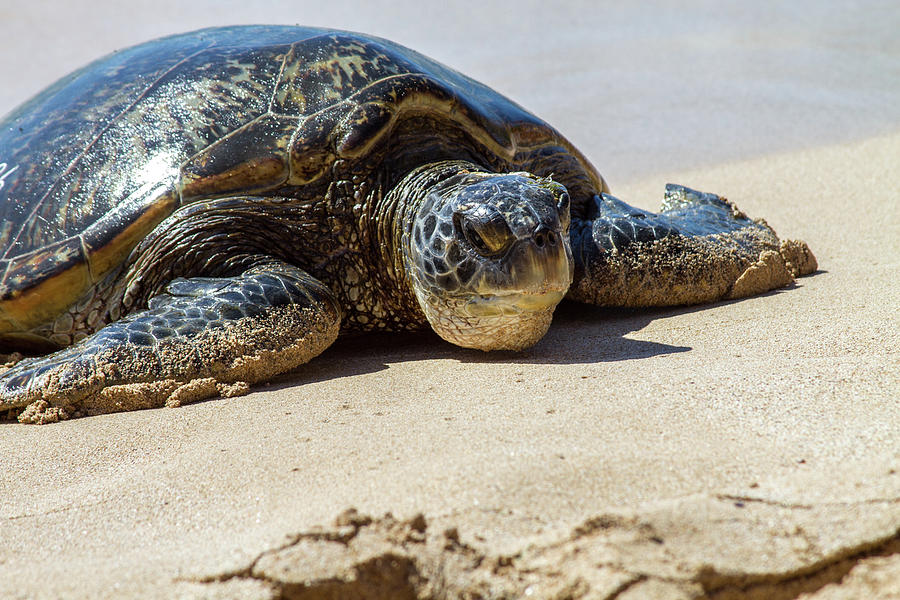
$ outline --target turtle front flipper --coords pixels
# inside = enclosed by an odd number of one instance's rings
[[[574,282],[567,296],[573,300],[607,306],[658,306],[685,305],[749,296],[788,285],[798,276],[812,273],[817,267],[815,257],[803,241],[780,241],[773,230],[762,220],[751,220],[728,201],[715,195],[668,184],[661,213],[655,214],[634,208],[606,193],[596,197],[586,219],[573,218],[570,235],[576,266]]]
[[[167,405],[174,406],[218,395],[236,395],[245,391],[248,385],[294,368],[321,353],[337,338],[341,313],[329,288],[299,268],[275,260],[253,267],[237,277],[176,279],[169,284],[165,292],[151,299],[148,308],[112,323],[78,344],[45,357],[25,359],[0,377],[0,410],[27,407],[19,416],[21,422],[47,422],[79,414],[94,414]]]

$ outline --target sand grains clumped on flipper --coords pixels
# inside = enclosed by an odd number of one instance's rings
[[[89,382],[89,391],[73,401],[70,393],[51,375],[45,388],[31,391],[33,399],[18,418],[23,423],[48,423],[78,415],[87,415],[166,406],[178,406],[216,396],[235,396],[247,393],[250,385],[295,368],[307,362],[331,344],[338,336],[339,322],[323,317],[319,312],[288,305],[271,314],[232,324],[205,334],[196,340],[207,352],[216,354],[212,377],[187,376],[179,379],[170,378],[117,385],[104,385],[113,364],[118,377],[147,368],[139,362],[145,357],[128,350],[100,352],[95,359],[97,367]],[[169,365],[189,361],[195,357],[168,357],[165,346],[161,343],[158,353],[160,364]],[[267,345],[252,338],[263,330],[273,338]],[[286,332],[304,330],[309,332],[289,340],[273,339],[288,336]],[[276,344],[281,347],[275,350],[266,349]],[[70,399],[61,404],[56,404],[61,398]],[[192,372],[188,366],[183,372]]]
[[[747,228],[725,235],[711,235],[698,238],[675,236],[647,242],[632,243],[623,250],[613,249],[603,257],[602,268],[596,268],[592,281],[603,285],[587,286],[576,280],[569,295],[576,300],[611,306],[639,306],[688,305],[724,299],[736,299],[758,294],[789,285],[796,277],[814,272],[817,267],[815,258],[805,242],[792,240],[780,242],[770,229]]]

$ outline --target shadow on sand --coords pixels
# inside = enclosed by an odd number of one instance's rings
[[[523,352],[485,352],[460,348],[447,343],[430,331],[411,333],[375,334],[340,339],[321,355],[296,371],[274,379],[270,389],[285,388],[338,378],[377,372],[387,369],[389,365],[411,361],[452,359],[465,363],[539,364],[582,364],[640,359],[659,355],[686,352],[692,348],[627,338],[626,334],[643,329],[653,320],[709,308],[715,304],[699,307],[640,310],[598,308],[565,301],[557,310],[550,330],[536,346]]]
[[[706,310],[746,300],[740,299],[696,306],[649,309],[602,308],[566,301],[557,308],[550,330],[536,346],[523,352],[485,352],[457,347],[444,341],[431,331],[408,333],[371,334],[342,338],[321,355],[297,370],[274,379],[271,385],[273,390],[338,378],[377,372],[387,369],[389,365],[411,361],[453,359],[465,363],[534,364],[583,364],[643,359],[655,356],[687,352],[693,348],[628,338],[627,334],[641,330],[654,320]],[[785,293],[797,287],[795,283],[780,289],[771,291],[763,296]],[[810,276],[825,273],[821,269]]]

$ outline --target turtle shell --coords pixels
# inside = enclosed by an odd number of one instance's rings
[[[0,334],[26,331],[55,317],[123,264],[140,241],[183,205],[228,195],[299,195],[333,177],[337,164],[365,179],[382,165],[391,165],[387,178],[430,160],[468,158],[498,169],[525,168],[542,149],[560,147],[582,165],[593,189],[604,189],[598,174],[555,130],[508,99],[469,78],[418,53],[388,41],[352,33],[299,27],[244,26],[209,29],[148,42],[107,56],[62,79],[0,120]]]

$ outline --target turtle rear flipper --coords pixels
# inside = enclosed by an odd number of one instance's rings
[[[658,306],[685,305],[749,296],[788,285],[795,277],[813,272],[817,269],[816,259],[803,241],[780,241],[774,231],[762,220],[751,220],[728,201],[715,195],[668,184],[662,211],[656,214],[637,209],[607,194],[594,197],[594,205],[587,219],[572,218],[571,237],[577,272],[567,297],[578,301],[607,306]]]
[[[110,324],[78,344],[48,356],[24,360],[0,377],[0,410],[29,406],[18,418],[24,422],[46,422],[80,413],[91,414],[181,404],[219,395],[234,395],[246,391],[248,385],[294,368],[321,353],[338,336],[340,310],[329,288],[297,267],[275,260],[259,265],[234,278],[194,278],[173,280],[164,293],[152,298],[147,309]]]

